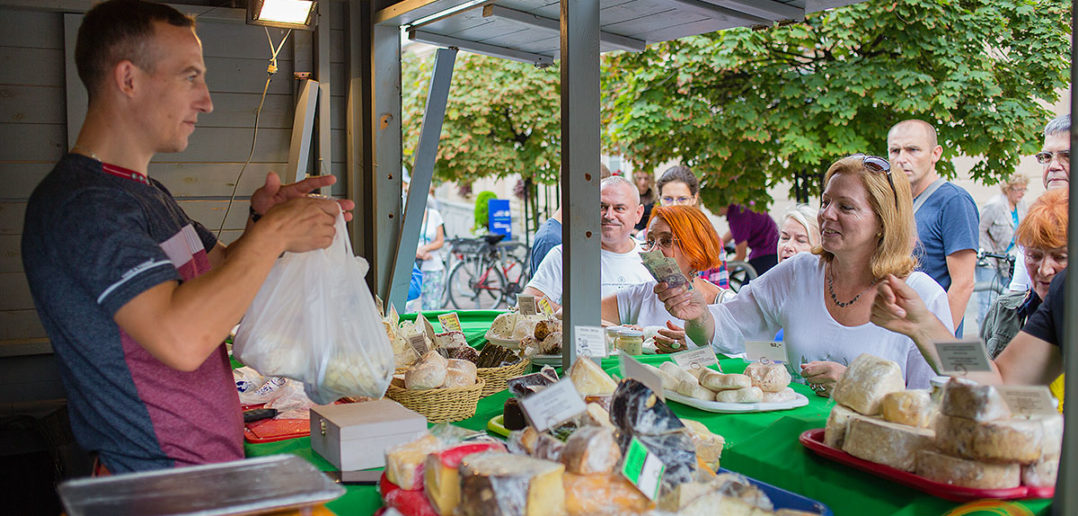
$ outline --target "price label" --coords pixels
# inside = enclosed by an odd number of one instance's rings
[[[965,339],[956,341],[934,342],[940,359],[940,374],[950,376],[961,376],[970,372],[992,372],[991,363],[982,340],[978,339]]]
[[[565,378],[544,389],[518,401],[520,406],[530,425],[541,432],[553,427],[585,411],[586,405],[570,379]]]
[[[750,361],[758,361],[764,359],[777,363],[784,363],[788,362],[786,350],[784,342],[776,341],[746,341],[745,346],[747,359]]]
[[[550,302],[546,297],[543,297],[538,300],[538,304],[543,313],[548,316],[554,316],[554,310]]]
[[[619,365],[621,374],[626,378],[631,378],[642,383],[650,389],[661,399],[665,401],[663,390],[661,377],[660,377],[631,356],[623,351],[619,351]]]
[[[1059,414],[1048,386],[1040,386],[1000,386],[996,387],[1008,405],[1014,415],[1027,416],[1033,416],[1054,415]]]
[[[462,328],[458,316],[454,311],[446,314],[439,315],[438,318],[444,332],[451,331],[458,331],[462,332]]]
[[[399,315],[394,306],[390,304],[389,308],[389,312],[388,316],[389,320],[393,325],[395,327],[399,325]]]
[[[421,357],[428,352],[428,348],[425,336],[421,334],[415,334],[408,338],[409,343],[415,351],[417,355]]]
[[[535,315],[537,312],[535,297],[531,295],[522,294],[517,296],[518,307],[520,315]]]
[[[653,454],[634,436],[631,440],[627,450],[621,471],[622,475],[626,478],[639,490],[651,500],[655,500],[658,496],[662,478],[665,471],[665,467],[661,460]]]
[[[607,356],[604,332],[603,327],[593,326],[586,326],[580,325],[575,327],[574,337],[574,343],[576,351],[578,357],[596,357],[601,358]]]
[[[433,342],[436,333],[432,325],[422,313],[417,315],[416,322],[417,327],[421,328],[421,330],[425,332],[428,338]]]
[[[712,365],[718,365],[717,357],[710,347],[703,347],[695,350],[681,352],[670,355],[673,361],[679,366],[685,369],[691,369],[695,367],[706,368]]]

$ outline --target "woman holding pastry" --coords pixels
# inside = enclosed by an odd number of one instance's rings
[[[696,207],[686,205],[654,206],[647,228],[647,240],[642,249],[646,251],[660,250],[664,256],[674,259],[685,278],[692,278],[693,292],[697,293],[708,303],[720,302],[724,293],[729,292],[700,277],[696,272],[717,266],[721,248],[720,240],[709,219]],[[655,337],[656,347],[663,352],[685,349],[684,334],[680,327],[684,322],[671,315],[654,293],[655,281],[650,281],[624,288],[615,294],[603,298],[601,305],[602,320],[617,324],[647,326],[663,326]]]
[[[926,274],[914,271],[918,262],[912,255],[916,235],[909,183],[904,173],[891,173],[889,162],[875,156],[855,155],[837,161],[827,170],[818,218],[822,243],[811,253],[796,254],[746,286],[731,301],[711,306],[696,290],[657,284],[654,291],[672,315],[686,321],[686,332],[694,342],[709,342],[717,353],[743,353],[745,340],[770,340],[779,328],[784,328],[787,355],[791,363],[801,364],[801,376],[819,394],[827,396],[850,362],[864,352],[899,363],[909,388],[928,388],[933,372],[911,339],[870,323],[870,317],[877,283],[889,274],[900,278],[925,301],[928,311],[948,324],[952,324],[945,291]]]

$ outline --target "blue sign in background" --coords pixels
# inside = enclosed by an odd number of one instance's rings
[[[511,216],[509,200],[505,199],[490,199],[488,202],[488,230],[492,233],[506,235],[506,239],[511,238]]]

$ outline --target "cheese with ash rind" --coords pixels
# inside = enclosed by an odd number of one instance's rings
[[[905,390],[886,394],[881,401],[881,411],[885,420],[901,424],[918,427],[929,427],[933,419],[933,410],[930,392],[926,390]]]
[[[424,480],[423,484],[425,494],[440,515],[445,515],[451,514],[460,501],[459,464],[464,457],[471,454],[489,451],[506,451],[505,446],[500,443],[489,442],[463,444],[431,453],[426,458],[424,462],[423,474]]]
[[[932,446],[934,435],[931,430],[903,425],[856,414],[850,416],[843,444],[843,450],[856,457],[896,468],[905,471],[913,471],[916,463],[916,453],[920,450],[927,449]]]
[[[843,444],[848,424],[849,418],[857,413],[850,409],[839,404],[835,404],[832,409],[826,423],[824,441],[827,446],[838,449],[842,449]]]
[[[591,359],[587,357],[578,357],[577,361],[573,363],[568,372],[569,377],[576,389],[582,396],[595,395],[611,395],[617,387],[617,383]]]
[[[726,390],[715,393],[715,401],[727,403],[757,403],[763,401],[763,392],[759,387],[753,386],[752,387],[730,390]]]
[[[1020,484],[1020,466],[1016,463],[992,463],[960,458],[944,454],[928,449],[924,449],[917,452],[916,467],[915,471],[917,475],[936,481],[958,486],[980,489],[1004,489],[1016,487]]]
[[[565,493],[563,482],[564,466],[559,463],[524,456],[493,452],[487,452],[467,456],[462,459],[459,467],[461,492],[461,501],[457,508],[457,513],[463,516],[508,516],[512,515],[531,516],[561,515],[566,514]]]
[[[1043,429],[1041,421],[1022,419],[1010,419],[980,422],[960,417],[941,415],[937,418],[936,431],[936,446],[945,453],[971,459],[1001,462],[1017,462],[1028,464],[1040,458],[1043,444]]]
[[[753,386],[758,387],[765,392],[779,392],[786,388],[791,380],[791,376],[784,365],[776,363],[753,362],[746,367],[744,374],[750,378]]]
[[[646,513],[654,508],[654,504],[622,475],[617,473],[581,475],[566,472],[563,477],[566,508],[570,516],[617,516]]]
[[[832,394],[834,400],[864,415],[876,415],[880,413],[880,407],[883,396],[891,392],[906,390],[901,368],[894,362],[865,353],[855,358],[837,383]]]
[[[386,468],[385,473],[388,480],[402,489],[407,490],[420,489],[423,485],[422,466],[427,455],[441,447],[441,442],[431,434],[427,433],[417,440],[391,448],[386,451]]]
[[[732,390],[751,387],[753,385],[750,377],[746,375],[737,373],[725,374],[709,370],[700,376],[700,384],[704,387],[714,391]]]
[[[948,416],[959,417],[976,421],[991,421],[1011,418],[1012,414],[1005,400],[996,388],[991,385],[983,385],[967,379],[952,377],[944,386],[940,409],[941,413]]]
[[[560,457],[560,462],[564,464],[568,472],[583,475],[612,472],[621,459],[621,452],[617,442],[613,428],[597,426],[588,426],[579,429],[572,433],[566,441]]]

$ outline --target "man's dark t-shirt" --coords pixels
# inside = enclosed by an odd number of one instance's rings
[[[1060,347],[1061,353],[1063,348],[1061,344],[1063,340],[1063,325],[1065,317],[1064,304],[1064,289],[1067,273],[1065,268],[1053,278],[1047,297],[1029,318],[1021,330],[1035,337]]]

